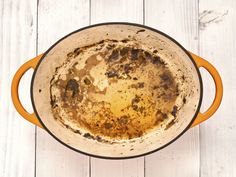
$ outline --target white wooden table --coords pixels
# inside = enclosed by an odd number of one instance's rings
[[[236,72],[236,0],[230,0],[98,0],[0,0],[0,7],[0,177],[113,177],[236,177],[236,82],[235,78]],[[224,82],[224,96],[222,104],[217,113],[208,121],[190,130],[174,143],[162,150],[151,155],[129,160],[105,160],[93,158],[77,153],[65,147],[52,138],[46,131],[36,127],[24,120],[14,109],[11,101],[10,92],[11,79],[17,68],[26,61],[49,48],[54,42],[68,33],[84,26],[97,23],[111,21],[124,21],[144,24],[160,30],[172,36],[185,47],[205,58],[218,68]],[[31,70],[24,77],[20,85],[20,98],[27,109],[32,112],[30,97],[30,83],[32,72]],[[207,108],[212,101],[214,93],[214,84],[208,73],[201,69],[204,82],[204,100],[202,108]]]

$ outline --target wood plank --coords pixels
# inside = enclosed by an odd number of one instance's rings
[[[39,54],[49,48],[52,44],[65,35],[71,32],[89,24],[89,1],[85,0],[78,1],[76,0],[67,1],[61,0],[53,0],[47,1],[39,0],[38,9],[38,42]],[[89,157],[78,153],[73,151],[62,145],[54,139],[45,131],[38,128],[37,131],[37,147],[36,176],[65,177],[63,176],[76,177],[89,177]]]
[[[12,78],[18,68],[31,57],[35,56],[36,49],[36,45],[35,41],[36,37],[36,1],[27,0],[23,1],[17,0],[0,1],[0,101],[1,99],[0,108],[0,177],[18,177],[22,176],[26,177],[30,177],[34,176],[35,148],[35,126],[34,126],[22,118],[16,111],[11,101],[10,89]],[[32,70],[24,76],[19,88],[20,97],[24,105],[27,110],[32,110],[30,98],[30,79],[32,74]]]
[[[124,0],[112,0],[114,1],[106,0],[91,0],[91,22],[92,24],[104,22],[124,22],[143,23],[143,0],[128,0],[130,1]]]
[[[168,34],[174,38],[185,47],[193,52],[197,53],[198,47],[198,1],[196,0],[191,1],[187,0],[174,1],[170,0],[161,0],[157,1],[153,0],[147,0],[145,6],[145,17],[146,25],[151,26],[164,32]],[[175,176],[176,177],[199,177],[199,131],[198,127],[195,128],[191,129],[175,142],[162,150],[155,153],[146,157],[146,177],[155,177],[160,174],[163,177]]]
[[[103,22],[114,21],[122,21],[139,23],[143,23],[143,0],[112,0],[114,1],[106,0],[92,0],[91,5],[91,20],[92,24]],[[101,159],[91,158],[91,176],[94,177],[106,176],[113,177],[128,177],[132,176],[139,177],[144,177],[144,157],[135,159],[127,160],[105,160]]]
[[[107,160],[101,159],[91,158],[91,177],[144,177],[144,158],[142,157],[140,158],[131,159],[123,160]]]
[[[221,75],[224,86],[224,97],[220,108],[214,116],[206,122],[201,125],[200,129],[201,159],[201,177],[210,177],[214,176],[221,177],[231,177],[236,176],[236,153],[235,149],[236,143],[236,126],[235,117],[236,111],[235,107],[236,97],[235,93],[236,85],[235,74],[236,76],[236,60],[235,62],[236,55],[235,51],[236,41],[236,33],[235,35],[236,27],[236,1],[232,0],[223,1],[217,0],[210,0],[206,1],[200,1],[199,5],[200,19],[199,18],[200,30],[199,36],[200,44],[200,55],[208,60],[217,68]],[[206,108],[208,107],[212,101],[214,93],[214,87],[212,79],[209,76],[209,74],[204,74],[204,87],[206,95],[203,100]]]

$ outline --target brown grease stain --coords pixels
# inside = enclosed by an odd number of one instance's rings
[[[128,46],[129,40],[126,39],[122,41],[126,46],[118,45],[119,41],[113,40],[104,40],[95,44],[76,49],[72,52],[68,54],[67,63],[59,67],[55,70],[55,74],[51,81],[50,90],[50,94],[52,109],[55,118],[64,124],[66,120],[79,127],[77,132],[81,132],[79,129],[87,131],[83,136],[87,138],[99,141],[107,139],[130,139],[139,137],[155,128],[159,126],[171,116],[176,116],[178,110],[175,105],[175,101],[179,93],[178,87],[173,76],[162,59],[155,52],[151,53],[135,46]],[[86,59],[85,66],[81,69],[77,69],[78,61],[74,62],[75,58],[86,52],[93,49],[97,52]],[[59,69],[63,70],[69,63],[75,63],[67,70],[66,79],[62,79],[61,75],[57,72]],[[99,69],[95,76],[91,71],[97,68],[105,68],[105,70]],[[68,127],[75,132],[77,130],[67,125],[64,126]],[[99,55],[103,60],[97,60]],[[146,71],[151,71],[149,75]]]

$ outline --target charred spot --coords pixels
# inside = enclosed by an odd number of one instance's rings
[[[128,116],[126,115],[122,116],[118,119],[119,124],[120,124],[124,125],[128,123]]]
[[[109,50],[115,47],[115,45],[113,44],[109,44],[105,47]]]
[[[144,50],[144,54],[146,58],[146,59],[151,60],[154,58],[152,56],[149,52],[145,51]]]
[[[139,63],[142,64],[146,64],[146,60],[147,61],[144,55],[143,50],[139,50]]]
[[[166,131],[168,129],[175,124],[175,120],[173,120],[169,123],[168,123],[165,129]]]
[[[39,89],[39,93],[43,90]]]
[[[102,142],[102,138],[100,136],[96,136],[95,138],[98,142]]]
[[[124,71],[127,75],[132,69],[133,68],[129,65],[131,64],[125,64],[124,67]]]
[[[71,52],[67,54],[67,57],[72,57],[73,56],[73,52]]]
[[[108,61],[114,61],[118,59],[119,57],[119,52],[116,48],[116,50],[113,50],[111,55],[109,56]]]
[[[80,48],[76,48],[73,52],[74,53],[74,57],[78,56],[79,55],[81,51]]]
[[[137,77],[133,77],[133,80],[138,80],[138,78]]]
[[[136,95],[135,96],[131,101],[131,106],[133,110],[138,111],[138,105],[137,105],[140,101],[140,97]]]
[[[138,110],[138,106],[136,105],[132,105],[132,109],[136,111]]]
[[[85,76],[84,82],[86,85],[90,85],[91,83],[90,79],[89,79],[86,77]]]
[[[145,32],[145,30],[143,29],[139,30],[135,33],[137,34],[141,32]]]
[[[131,148],[130,151],[133,151],[134,149],[135,148]]]
[[[168,73],[165,72],[161,74],[160,77],[163,81],[168,81],[172,78],[171,77]]]
[[[128,39],[125,39],[121,40],[121,42],[126,43],[130,40]]]
[[[125,47],[121,49],[120,52],[121,56],[127,55],[129,51],[129,48],[127,47]]]
[[[104,125],[105,129],[109,129],[113,127],[111,123],[104,123]]]
[[[167,118],[168,118],[167,114],[162,112],[159,110],[158,109],[155,115],[156,119],[155,125],[156,124],[158,124],[165,120]]]
[[[78,65],[78,62],[75,62],[72,67],[76,67],[74,66]]]
[[[164,84],[163,87],[166,91],[168,88],[169,88],[167,84]]]
[[[51,95],[50,96],[50,103],[53,109],[54,108],[56,107],[56,97]]]
[[[143,113],[145,109],[142,105],[140,108],[139,106],[139,112]]]
[[[155,49],[153,52],[153,53],[157,53],[159,51]]]
[[[138,59],[138,55],[139,51],[138,49],[132,49],[131,52],[131,59],[133,60],[137,60]]]
[[[78,130],[73,130],[73,132],[77,134],[81,134],[82,133]]]
[[[143,135],[143,131],[139,130],[137,134],[138,137],[141,137]]]
[[[183,98],[183,102],[185,105],[186,101],[186,97]]]
[[[83,136],[86,138],[90,139],[94,139],[94,137],[89,133],[85,133]]]
[[[138,88],[144,88],[144,82],[140,82],[138,83],[137,84]]]
[[[118,76],[118,72],[114,70],[110,70],[112,71],[108,71],[104,74],[107,75],[108,79],[109,78],[117,77]]]
[[[161,98],[161,97],[165,96],[165,93],[162,93],[157,95],[157,99]]]
[[[132,104],[137,103],[140,101],[140,97],[136,95],[132,100]]]
[[[101,44],[104,43],[104,40],[102,40],[97,43],[97,44]]]
[[[178,107],[175,105],[175,107],[174,105],[171,113],[175,118],[178,110]]]
[[[74,97],[79,91],[79,85],[75,79],[70,79],[67,83],[65,90],[65,96],[67,96]]]
[[[159,86],[158,85],[154,85],[153,88],[154,90],[159,88]]]
[[[110,41],[114,42],[118,42],[118,40],[113,39]]]
[[[154,56],[156,57],[153,57],[152,63],[155,64],[164,64],[161,60],[159,56]]]

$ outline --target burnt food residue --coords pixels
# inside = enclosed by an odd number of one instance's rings
[[[55,119],[60,122],[67,128],[72,131],[80,134],[86,138],[96,140],[102,142],[108,142],[111,140],[121,140],[137,138],[156,128],[160,127],[165,122],[176,117],[178,112],[178,107],[174,104],[179,94],[178,86],[173,75],[162,58],[158,55],[158,51],[153,49],[152,52],[147,49],[143,49],[139,44],[129,39],[125,39],[120,41],[114,40],[104,40],[91,45],[77,48],[68,53],[64,63],[56,68],[50,87],[51,108]],[[146,30],[140,30],[136,33],[144,32]],[[172,126],[174,121],[167,125]],[[184,98],[183,102],[187,102]]]

